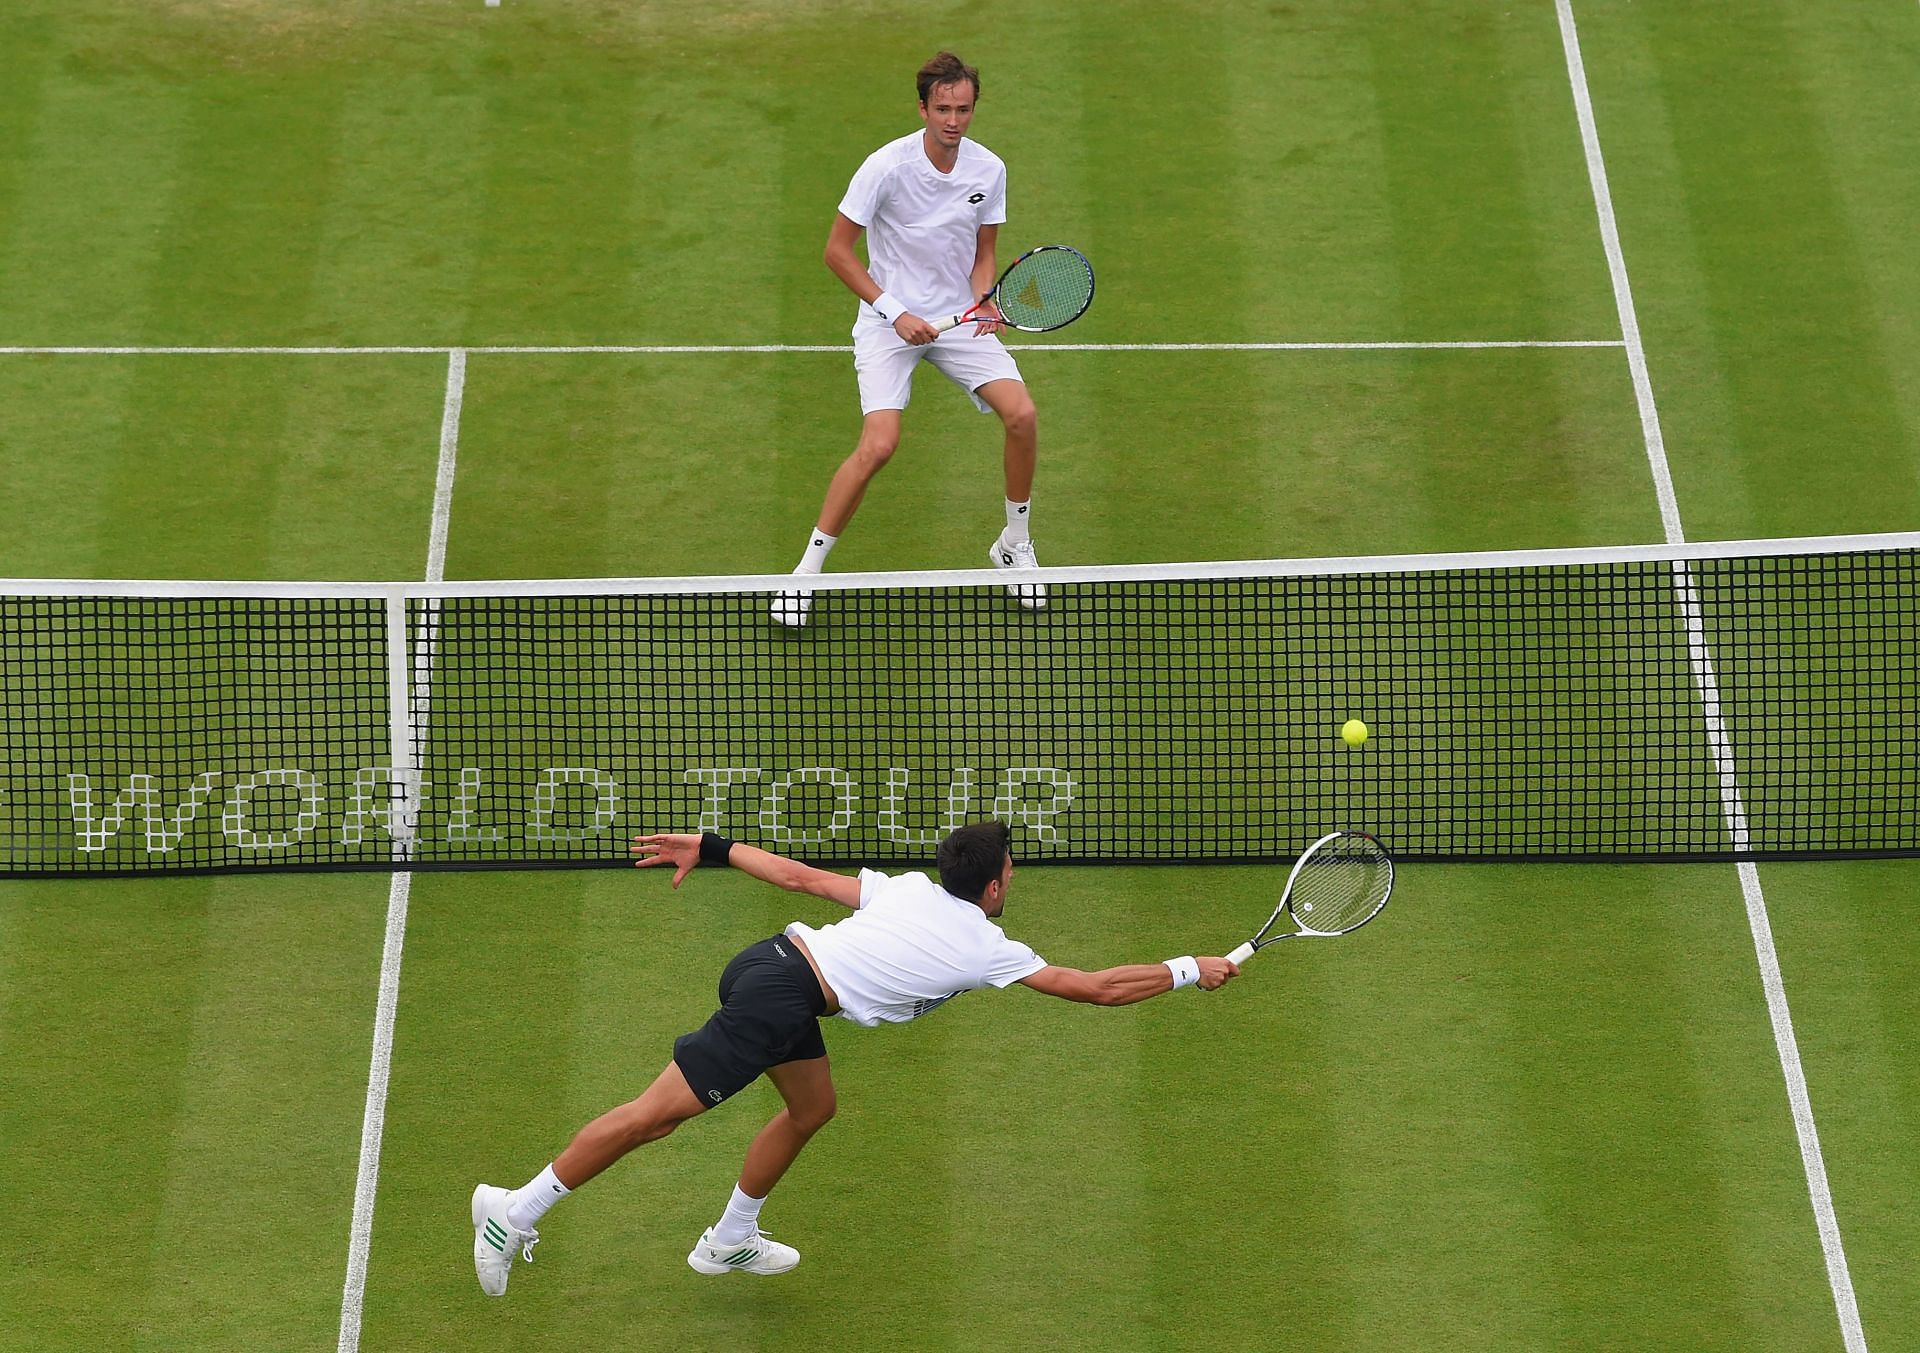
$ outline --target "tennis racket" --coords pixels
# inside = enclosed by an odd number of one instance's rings
[[[1061,328],[1079,317],[1090,305],[1094,291],[1094,274],[1088,259],[1078,251],[1066,245],[1042,245],[1020,256],[1004,271],[990,293],[968,311],[934,323],[935,330],[943,333],[964,323],[996,319],[990,308],[997,304],[1001,324],[1025,332],[1043,332]]]
[[[1320,838],[1303,852],[1290,873],[1280,902],[1259,934],[1227,955],[1228,960],[1240,965],[1259,950],[1284,939],[1298,937],[1328,937],[1348,933],[1372,919],[1384,907],[1393,889],[1393,863],[1381,843],[1368,833],[1338,830]],[[1279,929],[1283,916],[1290,921],[1293,929]]]

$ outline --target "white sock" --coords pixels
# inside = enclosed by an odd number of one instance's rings
[[[1006,521],[1006,528],[1003,539],[1010,545],[1029,540],[1029,514],[1030,502],[1017,502],[1009,499],[1005,501]]]
[[[822,570],[828,554],[837,542],[837,537],[829,535],[816,528],[810,536],[809,545],[796,572],[818,573]]]
[[[714,1242],[718,1244],[734,1244],[748,1240],[756,1233],[758,1217],[765,1200],[753,1198],[746,1194],[736,1185],[723,1215],[713,1228]]]
[[[569,1194],[570,1190],[559,1182],[550,1163],[541,1173],[522,1187],[509,1193],[507,1208],[507,1220],[516,1230],[531,1231],[553,1204]]]

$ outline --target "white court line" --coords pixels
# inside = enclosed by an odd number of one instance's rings
[[[456,349],[450,352],[443,409],[426,574],[426,582],[433,584],[444,581],[445,554],[458,444],[459,426],[463,406],[467,358],[466,350]]]
[[[412,874],[402,868],[391,875],[369,1074],[337,1348],[340,1353],[357,1353],[363,1316],[365,1284],[378,1179],[404,941]],[[418,800],[412,752],[426,723],[439,602],[425,604],[421,644],[408,665],[404,601],[390,601],[398,621],[389,625],[390,666],[399,674],[393,679],[394,769],[406,787],[394,835],[397,859],[411,854],[411,822]],[[466,371],[466,351],[450,350],[443,407],[425,582],[442,583]],[[405,676],[410,664],[413,681],[410,697]]]
[[[324,346],[0,346],[0,356],[232,356],[237,355],[338,356],[482,354],[487,355],[646,355],[852,353],[851,345],[750,344],[746,345],[657,344],[653,345],[473,345],[462,347],[410,345]],[[1411,351],[1583,348],[1616,348],[1624,346],[1621,339],[1588,340],[1330,341],[1265,342],[1048,343],[1018,344],[1015,349],[1022,354],[1052,350],[1086,352],[1209,351]]]
[[[1851,1353],[1867,1353],[1867,1345],[1851,1280],[1757,868],[1742,862],[1737,869],[1828,1277],[1845,1348]],[[1678,546],[1684,537],[1600,147],[1571,1],[1556,0],[1564,51],[1590,179],[1641,419],[1645,444],[1668,542]],[[1689,654],[1703,706],[1710,752],[1720,786],[1723,812],[1734,847],[1741,848],[1747,843],[1748,824],[1737,780],[1735,756],[1721,716],[1721,701],[1690,565],[1675,561],[1676,592],[1688,634]]]

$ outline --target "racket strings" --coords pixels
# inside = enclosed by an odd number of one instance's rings
[[[1091,271],[1084,259],[1072,250],[1049,247],[1035,251],[1017,263],[1004,278],[995,299],[1007,321],[1019,328],[1042,329],[1057,327],[1078,316],[1090,302],[1093,284]]]
[[[1332,841],[1304,862],[1295,878],[1290,895],[1290,908],[1299,927],[1328,935],[1351,929],[1365,922],[1382,907],[1392,887],[1392,867],[1383,850],[1366,838],[1354,837]]]

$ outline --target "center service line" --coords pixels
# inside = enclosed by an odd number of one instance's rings
[[[1737,870],[1837,1316],[1847,1353],[1868,1353],[1797,1044],[1765,900],[1755,864],[1742,861]],[[1564,51],[1592,189],[1663,524],[1669,544],[1683,544],[1684,537],[1597,132],[1571,0],[1556,0]],[[1708,741],[1730,837],[1736,849],[1747,845],[1748,827],[1730,739],[1721,716],[1721,701],[1690,566],[1675,561],[1676,593],[1688,632],[1689,655],[1705,713]]]
[[[364,1294],[379,1169],[404,940],[412,874],[402,868],[391,875],[376,1011],[337,1348],[340,1353],[358,1353],[363,1314]],[[466,372],[467,351],[455,348],[449,352],[425,578],[430,585],[444,581],[445,554]],[[437,602],[426,603],[420,650],[412,655],[413,695],[400,717],[410,746],[398,746],[393,753],[396,774],[403,777],[402,818],[393,828],[397,854],[411,849],[411,820],[418,801],[416,783],[403,778],[412,770],[412,752],[427,719],[432,660],[438,616]],[[389,660],[407,666],[404,617],[398,627],[402,646]]]

